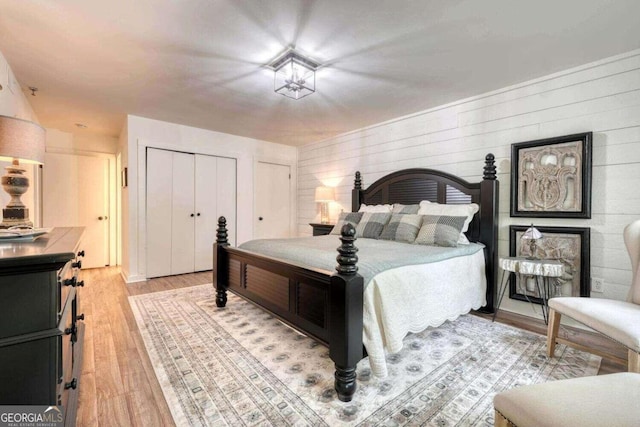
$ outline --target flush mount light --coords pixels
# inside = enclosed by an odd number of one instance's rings
[[[269,64],[267,65],[274,70],[274,91],[282,95],[295,99],[300,99],[315,92],[315,72],[319,64],[305,57],[292,49],[289,49]]]

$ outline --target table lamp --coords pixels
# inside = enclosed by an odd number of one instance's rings
[[[542,238],[541,232],[532,225],[523,233],[524,234],[520,237],[524,240],[528,240],[529,250],[530,253],[527,259],[536,259],[535,256],[537,248],[537,240]]]
[[[33,223],[29,220],[29,212],[19,197],[28,190],[29,180],[24,174],[25,170],[21,167],[20,163],[42,164],[44,160],[45,148],[45,129],[39,125],[33,122],[12,117],[0,116],[0,161],[11,161],[12,165],[5,167],[6,173],[1,179],[2,187],[12,197],[3,211],[3,218],[0,228],[6,228],[18,226],[27,227],[32,227]]]
[[[320,186],[315,189],[315,201],[321,203],[321,224],[329,224],[329,202],[335,201],[335,192],[333,187]]]

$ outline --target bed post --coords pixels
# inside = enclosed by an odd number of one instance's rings
[[[227,236],[226,219],[224,216],[220,216],[218,220],[218,225],[216,237],[216,242],[213,246],[213,275],[214,285],[216,288],[216,303],[217,307],[225,307],[227,301],[228,269],[226,263],[226,256],[225,247],[229,245]]]
[[[496,178],[495,156],[490,152],[485,158],[485,165],[483,171],[483,180],[481,183],[481,192],[480,199],[481,208],[480,215],[481,219],[480,240],[485,245],[486,257],[487,262],[485,267],[487,283],[487,295],[486,293],[487,305],[481,311],[492,313],[494,312],[497,282],[498,228],[498,213],[499,183]]]
[[[354,188],[352,191],[352,212],[358,212],[361,202],[361,194],[362,186],[361,175],[359,171],[355,172]]]
[[[339,253],[337,258],[336,274],[332,275],[329,293],[330,312],[329,321],[329,333],[330,355],[335,364],[335,389],[340,400],[346,402],[351,401],[356,389],[356,366],[363,356],[363,279],[357,272],[357,248],[354,244],[356,229],[350,224],[342,226],[340,239],[343,243],[336,249]]]

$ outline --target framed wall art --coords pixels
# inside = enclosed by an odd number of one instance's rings
[[[583,133],[512,144],[511,164],[511,209],[510,213],[512,217],[591,218],[592,136],[592,132]]]
[[[559,278],[551,282],[550,296],[571,296],[590,297],[590,228],[580,227],[562,227],[540,226],[535,226],[542,234],[542,238],[536,241],[534,257],[538,259],[560,260],[564,265],[564,274]],[[511,273],[509,279],[510,298],[525,301],[542,304],[542,300],[535,285],[535,277]],[[509,227],[510,233],[510,256],[532,256],[529,243],[522,236],[529,226],[512,225]]]

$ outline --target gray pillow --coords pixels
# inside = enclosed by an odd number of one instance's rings
[[[355,227],[360,221],[364,213],[358,212],[341,212],[338,220],[336,224],[333,228],[330,234],[335,235],[340,235],[342,227],[346,224],[349,223]]]
[[[362,217],[356,228],[356,238],[369,238],[378,239],[384,227],[388,222],[391,217],[391,213],[375,213],[365,212]]]
[[[384,228],[380,236],[380,239],[391,240],[413,243],[420,229],[423,218],[421,215],[396,213],[397,214],[393,214],[389,222]]]
[[[412,205],[405,205],[397,203],[392,206],[394,207],[393,208],[392,213],[394,214],[398,213],[399,214],[417,214],[419,210],[420,206],[420,205],[416,204]]]
[[[458,239],[467,217],[463,216],[424,215],[422,225],[414,243],[429,245],[453,247],[457,246]]]

